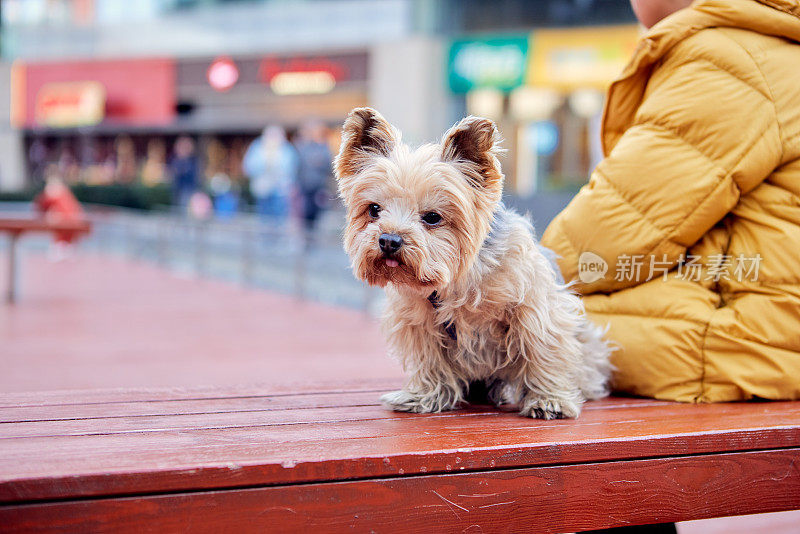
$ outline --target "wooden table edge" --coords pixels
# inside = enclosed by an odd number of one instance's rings
[[[235,519],[245,533],[267,529],[300,533],[312,526],[325,532],[364,528],[381,530],[402,525],[405,532],[456,531],[478,524],[505,531],[525,523],[533,532],[557,532],[800,509],[800,448],[790,448],[559,465],[458,473],[425,474],[412,476],[223,489],[141,495],[131,495],[17,504],[0,506],[0,522],[7,532],[47,531],[65,526],[76,531],[133,532],[145,526],[163,531],[175,531],[193,520],[210,532],[229,526]]]
[[[459,448],[426,453],[407,453],[332,459],[310,462],[295,461],[289,458],[281,462],[261,463],[222,462],[200,466],[189,465],[167,469],[94,473],[72,473],[57,477],[4,478],[0,473],[0,506],[14,503],[113,496],[157,494],[192,491],[223,490],[252,487],[270,487],[384,478],[398,478],[462,472],[488,472],[502,470],[655,459],[791,449],[800,447],[800,428],[793,426],[713,432],[698,432],[666,436],[645,436],[628,439],[583,441],[578,443],[536,443],[484,448]]]

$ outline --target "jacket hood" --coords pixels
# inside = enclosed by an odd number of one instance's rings
[[[643,35],[629,63],[610,88],[605,105],[602,141],[604,151],[607,155],[629,122],[629,117],[641,99],[651,67],[673,47],[698,32],[707,28],[726,27],[743,29],[800,42],[800,0],[696,0],[690,7],[678,11],[659,22]],[[608,108],[630,111],[613,116],[608,115]]]
[[[679,11],[661,21],[644,34],[631,61],[623,72],[622,77],[637,69],[655,62],[677,43],[704,29],[714,27],[729,27],[749,30],[768,35],[776,36],[800,42],[800,0],[696,0],[690,7]]]

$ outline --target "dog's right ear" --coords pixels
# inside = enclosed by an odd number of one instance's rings
[[[344,123],[340,151],[335,159],[334,166],[337,179],[356,174],[367,164],[370,158],[377,156],[388,156],[400,139],[400,133],[392,126],[374,109],[367,107],[353,109]]]
[[[446,132],[442,140],[443,158],[446,161],[466,163],[464,170],[474,186],[491,190],[495,190],[498,194],[502,191],[503,177],[497,155],[503,151],[500,146],[501,140],[500,135],[493,121],[485,118],[470,116],[463,119]]]

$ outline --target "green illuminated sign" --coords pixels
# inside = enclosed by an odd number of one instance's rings
[[[523,84],[526,72],[528,47],[528,35],[523,36],[507,36],[478,39],[465,39],[453,41],[450,48],[448,66],[450,87],[453,92],[464,93],[477,88],[491,88],[508,91]]]

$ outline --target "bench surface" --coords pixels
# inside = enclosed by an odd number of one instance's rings
[[[60,268],[65,287],[50,286],[13,309],[0,310],[0,363],[7,371],[0,380],[0,531],[159,532],[369,531],[444,532],[532,531],[552,532],[800,509],[800,402],[687,405],[635,398],[613,398],[587,403],[579,420],[540,421],[522,418],[512,412],[482,405],[443,414],[419,415],[388,412],[377,404],[378,395],[401,384],[398,369],[372,360],[381,349],[374,327],[347,313],[318,306],[304,306],[301,318],[319,326],[304,344],[287,333],[299,318],[289,301],[217,284],[175,279],[148,267],[123,265],[94,258]],[[163,328],[177,314],[194,323],[193,336],[177,326],[169,337]],[[285,331],[292,344],[324,359],[288,353],[274,332]],[[370,359],[343,355],[341,343],[363,344]],[[234,351],[226,354],[211,339],[233,331],[240,335],[228,340]],[[52,277],[52,266],[33,261],[33,276]],[[87,277],[83,300],[63,300]],[[140,387],[149,377],[174,386]],[[270,307],[282,317],[257,321]],[[201,376],[210,383],[216,371],[219,385],[197,386]],[[241,378],[256,371],[261,383],[253,384]],[[98,318],[103,294],[111,300]],[[264,343],[241,344],[249,334]],[[123,275],[127,285],[112,284]],[[73,383],[83,389],[63,389]]]

